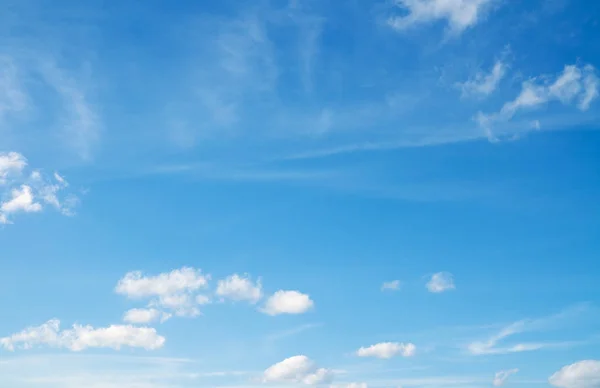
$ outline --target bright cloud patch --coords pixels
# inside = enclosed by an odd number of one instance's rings
[[[439,272],[432,275],[431,279],[427,282],[426,286],[429,291],[433,293],[439,293],[455,289],[454,279],[452,274],[445,272]]]
[[[57,348],[64,348],[74,351],[80,351],[89,348],[111,348],[117,350],[123,347],[143,348],[149,350],[158,349],[164,345],[165,338],[158,335],[155,329],[144,327],[136,327],[128,325],[112,325],[108,327],[95,329],[91,326],[74,325],[71,329],[60,331],[60,320],[53,319],[37,327],[31,327],[8,337],[0,338],[0,345],[9,351],[13,351],[17,348],[24,349],[30,349],[34,347],[44,345]]]
[[[600,360],[585,360],[563,367],[549,378],[549,383],[555,387],[568,388],[600,388]]]
[[[398,355],[405,357],[409,357],[414,355],[416,351],[416,346],[411,343],[405,343],[386,342],[384,343],[380,343],[366,347],[362,347],[355,353],[360,357],[372,357],[384,359],[388,359]]]
[[[470,79],[457,85],[461,91],[463,97],[476,96],[488,96],[494,92],[505,75],[507,67],[506,64],[501,61],[497,61],[489,73],[478,72]]]
[[[333,377],[333,372],[328,369],[318,367],[314,361],[303,355],[298,355],[286,359],[278,363],[273,365],[263,372],[263,382],[286,383],[303,383],[309,385],[316,385],[330,381]]]
[[[262,311],[268,315],[291,314],[299,314],[304,313],[311,309],[314,305],[314,303],[308,295],[297,291],[285,291],[281,290],[274,293],[266,302]]]
[[[451,32],[456,33],[460,33],[466,29],[475,25],[480,20],[485,6],[489,4],[492,0],[397,0],[396,3],[402,10],[408,13],[407,15],[394,17],[389,20],[389,24],[395,29],[402,30],[419,25],[440,21],[446,21]]]
[[[396,291],[400,289],[400,286],[401,284],[399,280],[392,280],[394,281],[385,282],[382,284],[381,289],[383,291]]]
[[[262,297],[262,286],[259,279],[255,284],[249,277],[244,277],[234,274],[218,282],[216,293],[217,296],[235,301],[247,301],[251,303],[257,303]]]
[[[0,153],[0,224],[11,224],[14,216],[20,213],[37,213],[42,211],[47,204],[65,215],[74,215],[73,210],[79,200],[71,194],[62,195],[68,186],[67,181],[57,173],[47,176],[38,170],[28,171],[26,158],[21,154],[14,152]]]
[[[501,371],[496,373],[494,378],[493,381],[493,385],[498,387],[504,385],[507,380],[511,375],[515,374],[520,370],[516,369],[509,369],[511,370]]]
[[[128,272],[117,284],[115,291],[132,299],[138,299],[151,298],[150,306],[154,307],[167,309],[172,311],[179,316],[196,316],[200,314],[199,310],[197,306],[199,301],[197,293],[199,290],[207,286],[210,276],[202,274],[201,270],[188,267],[184,267],[167,273],[162,273],[155,276],[145,276],[139,271]]]

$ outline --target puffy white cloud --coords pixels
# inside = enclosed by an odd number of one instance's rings
[[[511,375],[515,374],[520,370],[515,368],[516,369],[513,369],[497,372],[493,380],[493,385],[496,386],[500,386],[504,385],[504,384]]]
[[[426,286],[429,291],[433,293],[439,293],[455,289],[454,279],[452,274],[447,272],[439,272],[432,275],[430,279],[427,283]]]
[[[184,267],[167,273],[162,273],[155,276],[145,276],[139,271],[133,271],[126,274],[118,283],[115,289],[117,293],[121,294],[133,299],[153,298],[150,302],[150,306],[172,310],[177,316],[196,316],[201,313],[196,305],[207,303],[201,296],[195,295],[199,290],[206,287],[210,278],[210,275],[204,275],[201,270],[188,267]]]
[[[89,348],[110,348],[118,350],[122,347],[136,347],[151,350],[164,346],[165,338],[157,334],[155,328],[143,327],[137,327],[129,325],[112,325],[105,328],[94,328],[88,325],[84,326],[75,324],[71,329],[60,331],[60,320],[54,319],[36,327],[30,327],[18,333],[0,339],[0,345],[11,352],[17,348],[30,349],[36,346],[43,345],[59,348],[64,348],[74,351],[80,351]]]
[[[381,289],[383,291],[394,291],[399,290],[401,284],[399,280],[392,280],[394,281],[385,282],[382,284]]]
[[[313,308],[314,304],[309,295],[296,291],[289,291],[279,290],[269,297],[261,311],[269,315],[290,314],[302,314]]]
[[[247,301],[251,303],[257,303],[262,297],[262,286],[260,280],[255,283],[247,276],[244,277],[234,274],[224,279],[219,281],[216,292],[218,296],[235,301]]]
[[[549,378],[549,383],[554,386],[564,388],[600,388],[600,360],[583,360],[570,365],[565,366],[555,373]]]
[[[416,347],[413,343],[408,343],[384,342],[385,343],[380,343],[366,347],[362,347],[355,353],[360,357],[372,357],[384,359],[388,359],[398,355],[405,357],[409,357],[414,355],[416,351]]]
[[[177,294],[183,292],[195,291],[206,286],[210,277],[203,274],[201,270],[188,267],[174,270],[168,273],[164,273],[154,276],[143,276],[142,271],[133,271],[126,274],[118,283],[116,287],[116,292],[131,298],[139,298]]]
[[[157,321],[159,320],[163,322],[170,318],[171,315],[152,308],[145,308],[139,309],[135,308],[127,311],[124,315],[123,320],[126,322],[134,324],[145,324]]]
[[[482,16],[486,6],[490,4],[492,0],[396,0],[396,5],[408,13],[403,16],[391,17],[388,22],[392,28],[399,30],[403,30],[414,26],[443,20],[447,22],[451,32],[457,34],[474,25],[479,21]]]
[[[269,367],[263,374],[263,382],[274,382],[303,383],[309,385],[315,385],[324,383],[330,381],[333,377],[333,372],[328,369],[318,367],[314,361],[303,355],[298,355],[286,359]]]
[[[4,202],[0,206],[0,211],[6,215],[18,212],[38,212],[42,210],[42,205],[34,200],[34,199],[31,187],[27,185],[21,185],[20,188],[12,189],[10,199]]]
[[[472,96],[487,96],[494,92],[502,79],[506,75],[507,66],[505,63],[499,60],[494,65],[489,73],[478,72],[470,79],[457,85],[461,91],[463,97]]]

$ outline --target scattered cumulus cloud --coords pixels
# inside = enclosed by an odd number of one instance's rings
[[[54,319],[36,327],[30,327],[8,337],[0,338],[0,345],[11,352],[17,349],[31,349],[35,347],[44,345],[55,348],[63,348],[73,351],[80,351],[90,348],[109,348],[118,350],[123,347],[142,348],[149,350],[161,348],[165,342],[165,338],[157,334],[155,329],[147,327],[137,327],[129,325],[113,325],[103,328],[94,328],[88,325],[84,326],[76,324],[70,329],[60,331],[60,320]]]
[[[400,286],[401,284],[399,280],[392,280],[394,281],[385,282],[382,284],[381,289],[383,291],[396,291],[400,289]]]
[[[552,386],[563,388],[596,388],[600,387],[600,360],[584,360],[565,366],[551,376],[548,381]]]
[[[216,290],[216,295],[228,300],[239,301],[246,301],[252,303],[257,303],[262,297],[262,287],[260,279],[253,283],[249,276],[241,276],[237,274],[234,274],[224,279],[219,281]]]
[[[161,308],[169,310],[178,316],[198,316],[200,312],[197,306],[201,300],[197,294],[199,290],[207,287],[210,276],[203,274],[201,270],[189,267],[185,267],[166,273],[162,273],[155,276],[145,276],[139,271],[133,271],[126,274],[118,283],[115,290],[118,294],[124,295],[131,299],[145,299],[150,298],[149,306],[156,308]]]
[[[267,368],[263,374],[263,382],[270,383],[301,383],[309,385],[315,385],[329,382],[333,377],[333,371],[329,369],[319,368],[314,361],[303,355],[297,355],[286,359]]]
[[[289,291],[279,290],[269,297],[261,311],[269,315],[292,314],[301,314],[306,312],[313,308],[314,303],[310,296],[297,291]]]
[[[443,21],[447,23],[450,32],[454,34],[459,34],[468,28],[472,27],[479,22],[484,13],[485,7],[492,3],[492,0],[396,0],[396,5],[407,15],[391,17],[388,21],[389,25],[396,30],[403,30],[420,25]]]
[[[357,356],[362,357],[373,357],[383,359],[388,359],[398,355],[405,357],[409,357],[413,356],[416,352],[416,346],[411,343],[383,342],[385,343],[380,343],[366,347],[362,347],[356,352]]]
[[[0,153],[0,224],[10,224],[15,215],[22,213],[40,213],[47,205],[54,208],[64,215],[74,215],[74,209],[80,200],[74,195],[67,192],[69,185],[65,178],[57,173],[50,175],[45,174],[38,170],[29,171],[27,159],[21,154],[16,152]]]
[[[441,293],[447,291],[454,290],[455,288],[454,279],[452,274],[447,272],[439,272],[432,275],[430,279],[427,283],[426,286],[429,291],[433,293]]]
[[[504,385],[508,378],[512,375],[516,374],[519,370],[515,368],[516,369],[513,369],[497,372],[493,380],[493,385],[497,387]]]

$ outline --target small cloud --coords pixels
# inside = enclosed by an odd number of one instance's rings
[[[600,360],[584,360],[565,366],[551,376],[548,380],[551,385],[562,388],[595,388],[600,387]]]
[[[301,314],[306,312],[313,308],[314,304],[309,295],[296,291],[289,291],[279,290],[269,297],[261,311],[269,315],[292,314]]]
[[[406,15],[393,17],[388,20],[388,24],[393,28],[400,31],[420,25],[443,21],[447,23],[450,33],[457,35],[461,33],[468,28],[472,27],[479,22],[487,6],[492,3],[492,0],[459,0],[455,1],[439,0],[397,0],[396,5],[403,11],[407,13]]]
[[[408,343],[384,342],[385,343],[380,343],[366,347],[362,347],[356,352],[357,356],[362,357],[373,357],[383,359],[388,359],[398,355],[405,357],[410,357],[414,355],[416,351],[416,347],[413,343]]]
[[[241,276],[237,274],[234,274],[224,279],[219,281],[216,292],[217,295],[223,298],[235,301],[247,301],[251,303],[257,303],[262,297],[262,286],[259,278],[254,284],[249,276]]]
[[[452,274],[447,272],[439,272],[434,274],[433,274],[431,278],[426,285],[427,289],[433,293],[441,293],[447,291],[454,290],[455,288],[454,279]]]
[[[480,71],[475,74],[472,78],[462,83],[458,83],[457,86],[461,91],[463,97],[477,96],[482,97],[488,96],[494,92],[505,75],[508,66],[500,60],[498,60],[488,74]]]
[[[319,368],[314,361],[303,355],[298,355],[286,359],[269,367],[263,374],[263,382],[286,383],[302,383],[308,385],[316,385],[325,383],[329,381],[333,378],[333,371],[329,369]]]
[[[500,386],[504,385],[506,381],[511,375],[515,374],[520,370],[515,368],[516,369],[513,369],[497,372],[493,380],[493,385],[497,387]]]
[[[395,291],[399,290],[401,284],[399,280],[392,280],[394,281],[385,282],[382,284],[381,289],[383,291]]]

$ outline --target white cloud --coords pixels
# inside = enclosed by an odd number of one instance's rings
[[[296,291],[289,291],[279,290],[272,295],[266,302],[261,311],[269,315],[290,314],[299,314],[304,313],[313,308],[314,302],[310,299],[309,295]]]
[[[366,347],[362,347],[355,353],[360,357],[372,357],[384,359],[388,359],[398,355],[405,357],[410,357],[414,355],[416,351],[416,346],[411,343],[407,343],[383,342],[385,343],[380,343]]]
[[[570,365],[565,366],[555,373],[549,378],[549,383],[554,386],[564,388],[600,388],[600,361],[596,360],[583,360]]]
[[[27,159],[21,154],[16,152],[0,153],[0,224],[12,223],[11,218],[17,213],[37,213],[42,211],[45,204],[50,205],[66,215],[73,215],[73,208],[78,202],[78,198],[68,193],[65,198],[59,198],[63,191],[67,188],[68,184],[64,178],[57,173],[52,177],[48,177],[38,170],[34,170],[30,173],[26,170],[28,166]]]
[[[486,6],[490,4],[493,0],[396,0],[397,6],[409,13],[404,16],[399,16],[389,19],[389,24],[395,29],[402,30],[422,24],[430,23],[443,20],[447,22],[450,32],[457,34],[461,33],[466,29],[475,25],[481,18]]]
[[[493,380],[493,385],[496,386],[500,386],[504,385],[507,380],[511,375],[515,374],[520,370],[515,368],[516,369],[513,369],[497,372]]]
[[[224,279],[219,281],[216,292],[218,296],[235,301],[247,301],[251,303],[257,303],[262,297],[262,286],[259,278],[255,284],[248,276],[243,277],[236,274],[234,274]]]
[[[15,152],[9,152],[7,153],[0,153],[0,184],[6,184],[8,178],[12,175],[20,175],[24,169],[27,165],[27,161],[25,157],[19,153]]]
[[[199,290],[206,287],[210,278],[210,275],[204,275],[201,270],[188,267],[184,267],[167,273],[162,273],[155,276],[145,276],[139,271],[133,271],[126,274],[118,283],[115,289],[117,293],[121,294],[133,299],[154,298],[150,302],[150,306],[155,307],[159,307],[171,310],[178,316],[198,316],[200,312],[196,305],[207,303],[200,296],[194,294]]]
[[[472,342],[467,345],[468,352],[475,355],[507,354],[538,350],[546,348],[570,346],[574,342],[525,342],[504,346],[499,346],[500,343],[508,338],[522,333],[542,330],[549,326],[555,325],[562,320],[571,319],[580,314],[588,310],[588,304],[581,304],[566,309],[557,314],[552,315],[536,319],[527,319],[515,322],[505,327],[485,340]]]
[[[170,318],[170,314],[165,313],[153,308],[147,308],[139,309],[135,308],[127,311],[124,315],[123,320],[126,322],[134,324],[145,324],[157,321],[159,320],[163,322]]]
[[[577,65],[567,65],[560,74],[553,76],[546,75],[530,79],[523,83],[520,93],[515,99],[504,104],[499,112],[492,114],[479,113],[475,118],[478,123],[489,132],[493,123],[507,121],[513,118],[519,111],[528,111],[554,101],[559,102],[564,105],[576,105],[580,111],[587,111],[591,104],[598,96],[598,90],[600,83],[596,69],[590,65],[581,66]]]
[[[42,210],[41,204],[35,201],[32,192],[31,187],[27,185],[21,185],[21,187],[12,190],[10,199],[0,205],[0,212],[6,215],[19,212],[38,212]]]
[[[439,293],[455,289],[454,279],[452,274],[447,272],[439,272],[434,274],[433,274],[431,278],[426,285],[428,290],[433,293]]]
[[[286,359],[269,367],[263,374],[263,382],[296,383],[303,383],[309,385],[315,385],[324,383],[330,381],[333,377],[333,373],[330,369],[319,368],[314,361],[303,355],[298,355]]]
[[[152,350],[164,346],[165,338],[157,334],[155,329],[146,327],[136,327],[129,325],[112,325],[105,328],[99,328],[95,329],[91,326],[74,325],[71,329],[60,331],[60,320],[53,319],[37,327],[30,327],[9,337],[0,338],[0,345],[11,352],[17,348],[28,349],[41,345],[59,348],[64,348],[74,351],[80,351],[89,348],[110,348],[118,350],[122,347],[134,347]]]
[[[486,74],[480,71],[475,74],[471,79],[457,85],[461,91],[463,97],[474,96],[487,96],[493,93],[506,73],[507,66],[503,61],[497,60],[490,72]]]
[[[125,295],[130,298],[140,298],[157,296],[170,295],[186,292],[195,291],[205,287],[208,283],[210,276],[202,274],[201,270],[188,267],[174,270],[154,276],[143,276],[142,271],[133,271],[126,274],[118,283],[116,287],[116,292]]]
[[[400,281],[398,280],[392,280],[394,281],[385,282],[382,284],[381,289],[382,291],[386,291],[387,290],[392,291],[399,290],[400,286]]]

